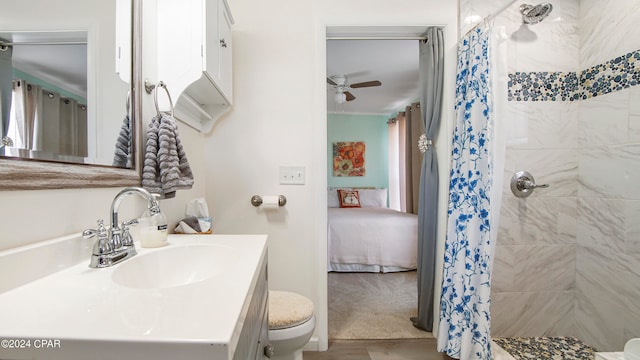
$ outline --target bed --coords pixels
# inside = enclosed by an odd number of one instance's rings
[[[338,190],[329,190],[328,213],[328,270],[338,272],[389,272],[406,271],[416,269],[417,249],[417,215],[404,213],[386,207],[386,189],[340,189]],[[352,192],[340,197],[342,191]],[[337,204],[333,197],[332,191],[336,193]]]

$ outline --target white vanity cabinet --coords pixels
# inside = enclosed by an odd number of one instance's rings
[[[174,102],[176,118],[205,133],[211,129],[218,118],[229,110],[233,102],[232,61],[232,50],[233,44],[231,30],[233,23],[231,12],[226,0],[157,0],[157,12],[156,23],[158,80],[164,82]],[[161,109],[168,109],[168,99],[159,97],[158,101]]]
[[[242,360],[265,359],[265,348],[269,346],[268,341],[268,298],[267,267],[266,263],[262,266],[251,298],[250,303],[240,335],[240,338],[233,357],[234,360]]]

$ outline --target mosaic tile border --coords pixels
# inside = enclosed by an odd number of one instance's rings
[[[492,340],[506,351],[513,357],[518,360],[542,359],[549,360],[576,360],[593,359],[596,350],[577,339],[570,337],[535,337],[531,338],[497,338]]]
[[[517,72],[509,74],[508,89],[508,101],[573,101],[585,99],[618,91],[640,84],[640,49],[584,70],[580,72],[579,78],[577,72]]]
[[[576,72],[565,73],[561,72],[516,72],[509,75],[508,90],[508,101],[571,101],[578,100],[579,96],[578,91],[578,80]]]
[[[640,84],[640,50],[616,58],[582,71],[580,75],[581,100],[596,96],[622,90]]]

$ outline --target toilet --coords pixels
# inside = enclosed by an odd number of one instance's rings
[[[315,326],[314,306],[312,301],[306,297],[296,293],[269,290],[269,343],[273,346],[274,356],[270,359],[281,360],[303,360],[302,349],[307,343],[313,334]]]

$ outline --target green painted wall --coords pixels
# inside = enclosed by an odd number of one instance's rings
[[[329,114],[327,127],[328,181],[328,187],[347,187],[374,186],[378,188],[388,188],[388,157],[387,152],[388,146],[387,123],[388,116],[380,115]],[[366,145],[365,160],[366,176],[348,177],[341,177],[333,176],[333,142],[364,141]]]

